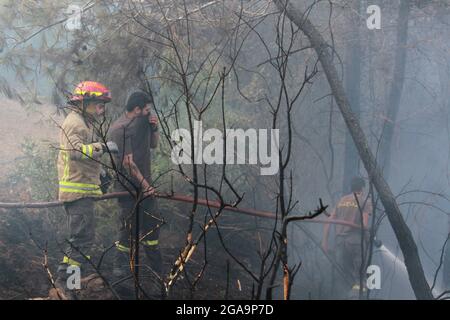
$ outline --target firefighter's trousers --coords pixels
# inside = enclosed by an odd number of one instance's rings
[[[65,203],[64,206],[68,218],[69,240],[68,238],[69,243],[65,243],[65,247],[63,259],[61,261],[57,272],[64,277],[68,266],[70,265],[79,267],[85,271],[91,269],[90,267],[91,251],[95,237],[94,203],[94,199],[82,198],[75,201]]]
[[[340,235],[336,236],[336,261],[348,275],[351,282],[352,280],[352,286],[359,285],[360,281],[360,275],[361,267],[363,260],[361,249],[361,240],[362,240],[360,232],[355,232],[350,234],[344,235]],[[363,241],[364,247],[364,252],[367,252],[367,248],[368,242],[367,236],[365,236]],[[362,273],[363,278],[363,282],[364,282],[366,271],[365,273],[365,269]]]

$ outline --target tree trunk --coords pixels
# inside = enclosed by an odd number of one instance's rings
[[[360,115],[361,77],[361,67],[362,55],[359,24],[360,18],[361,4],[361,0],[353,0],[351,4],[351,10],[349,10],[348,20],[346,32],[348,38],[347,40],[345,66],[345,72],[344,76],[345,80],[345,87],[349,100],[350,106],[355,116],[359,119]],[[348,131],[346,132],[345,141],[344,173],[343,178],[343,193],[345,194],[350,192],[350,185],[352,177],[358,175],[359,157],[351,136]]]
[[[393,77],[386,106],[387,110],[386,118],[384,122],[381,146],[380,150],[381,160],[381,164],[383,169],[384,177],[388,180],[391,167],[391,153],[397,116],[398,115],[404,82],[406,63],[408,31],[408,24],[411,6],[410,0],[401,0],[399,9],[397,33],[397,46],[395,54]]]
[[[403,254],[411,285],[417,299],[434,299],[433,295],[425,277],[418,253],[417,247],[412,236],[411,232],[405,222],[393,195],[381,172],[377,166],[376,160],[368,145],[366,137],[362,130],[358,120],[352,112],[343,86],[332,60],[329,46],[305,14],[284,0],[274,0],[274,2],[281,11],[285,11],[287,17],[297,25],[309,39],[318,56],[331,88],[333,94],[364,165],[374,186],[378,192]]]

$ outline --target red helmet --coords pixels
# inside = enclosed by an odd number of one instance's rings
[[[106,102],[111,102],[111,94],[108,88],[102,84],[98,82],[90,81],[83,81],[77,85],[74,91],[69,100],[69,102],[81,101],[88,100],[98,100]]]

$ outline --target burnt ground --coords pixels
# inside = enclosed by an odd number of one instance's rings
[[[29,299],[39,297],[47,298],[51,286],[46,271],[43,266],[44,258],[43,248],[48,247],[49,269],[54,275],[60,255],[55,236],[48,233],[56,232],[52,229],[46,219],[42,217],[43,213],[32,210],[23,211],[17,210],[0,215],[0,299]],[[217,236],[216,230],[212,229],[206,240],[207,245],[205,251],[204,242],[200,243],[195,253],[171,290],[169,299],[251,299],[253,280],[230,257],[224,250]],[[184,238],[181,232],[173,232],[178,228],[182,228],[185,224],[171,221],[171,225],[164,226],[162,230],[160,240],[163,259],[163,270],[168,273],[184,244]],[[229,233],[222,231],[228,247],[239,260],[255,272],[257,264],[256,249],[251,246],[249,239],[244,239],[245,234],[237,235],[233,232]],[[112,295],[102,282],[94,279],[88,283],[88,288],[81,293],[81,299],[113,299]],[[143,267],[142,271],[142,284],[147,293],[151,295],[157,291],[152,281],[148,279],[148,274]],[[111,271],[111,263],[112,255],[108,253],[105,257],[101,270],[102,274],[108,277]],[[196,286],[191,285],[202,270],[202,275]],[[141,252],[141,260],[143,265],[147,265],[145,256]],[[97,256],[101,254],[99,249]]]

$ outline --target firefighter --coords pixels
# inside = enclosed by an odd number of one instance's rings
[[[90,250],[93,243],[95,234],[94,213],[94,202],[91,196],[97,196],[102,194],[100,187],[100,177],[101,165],[98,159],[106,152],[117,152],[117,146],[110,142],[104,143],[98,142],[99,137],[96,137],[97,125],[102,122],[105,111],[105,104],[111,101],[111,94],[107,87],[98,82],[84,81],[77,85],[68,102],[68,109],[71,110],[65,119],[61,127],[60,140],[60,148],[57,162],[59,183],[59,200],[65,202],[64,207],[68,217],[69,237],[67,246],[58,268],[56,284],[57,290],[68,298],[74,298],[73,291],[67,291],[67,279],[70,275],[67,270],[69,266],[76,266],[82,270],[89,269]]]
[[[367,230],[369,217],[372,211],[372,206],[370,197],[364,195],[365,181],[359,177],[354,177],[351,182],[351,193],[346,195],[341,198],[329,217],[330,221],[335,220],[340,220],[352,223],[357,226],[363,226],[363,231],[359,228],[342,225],[336,225],[335,230],[335,252],[336,261],[348,274],[353,284],[351,289],[359,291],[360,277],[360,272],[363,261],[361,249],[361,243],[366,251],[369,238]],[[328,241],[330,224],[325,224],[323,234],[322,247],[325,252],[328,252]]]
[[[117,160],[117,167],[121,173],[115,185],[115,191],[136,191],[143,196],[144,200],[140,204],[137,211],[135,209],[136,200],[134,196],[119,199],[120,214],[119,219],[120,230],[116,245],[113,274],[117,281],[126,277],[130,278],[130,249],[135,237],[135,230],[136,212],[139,214],[140,246],[144,248],[144,252],[150,267],[156,289],[155,297],[159,297],[162,288],[160,280],[161,272],[161,255],[159,247],[159,228],[161,221],[156,200],[152,195],[156,192],[152,185],[151,172],[151,150],[157,147],[159,141],[158,122],[156,115],[152,114],[150,110],[154,107],[152,97],[144,92],[134,92],[129,97],[126,104],[124,113],[111,125],[110,134],[110,139],[116,143],[119,149]],[[131,298],[132,292],[129,284],[122,282],[118,289],[124,298]]]

